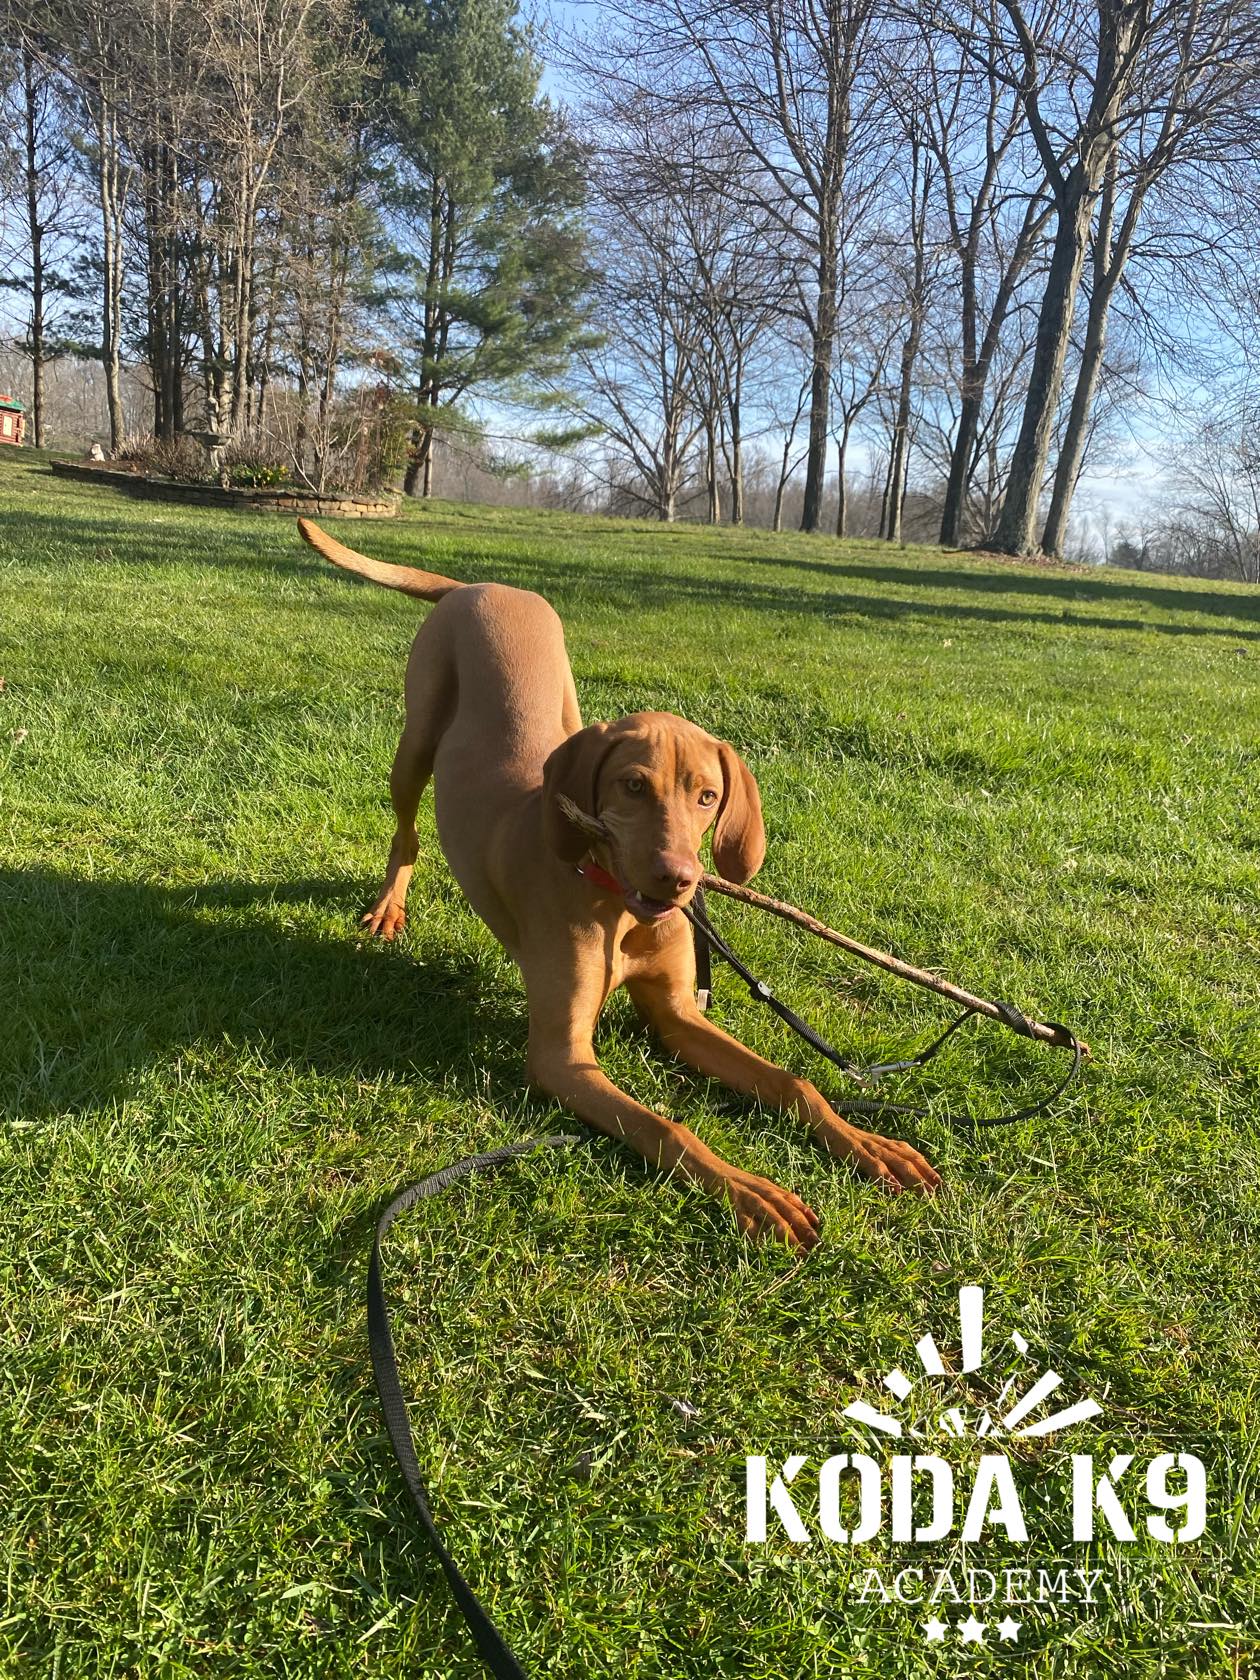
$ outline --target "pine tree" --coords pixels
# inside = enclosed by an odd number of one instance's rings
[[[531,381],[562,372],[583,318],[582,170],[579,150],[557,110],[540,93],[541,66],[515,16],[514,0],[370,0],[364,11],[381,52],[385,198],[390,210],[394,247],[385,301],[415,398],[416,418],[405,489],[432,494],[435,433],[468,427],[467,397],[522,394]]]

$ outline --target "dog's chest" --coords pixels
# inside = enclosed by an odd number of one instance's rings
[[[681,914],[675,913],[657,923],[642,923],[632,918],[617,942],[617,949],[622,959],[623,972],[617,983],[647,969],[654,971],[659,968],[661,954],[679,938],[679,926],[682,922]]]

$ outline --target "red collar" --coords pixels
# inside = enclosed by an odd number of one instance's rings
[[[596,886],[619,896],[624,896],[625,889],[612,875],[596,863],[576,865],[577,873]]]

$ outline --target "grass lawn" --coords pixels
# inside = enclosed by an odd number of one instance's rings
[[[718,1204],[665,1183],[602,1139],[459,1190],[406,1216],[390,1243],[387,1278],[420,1450],[452,1545],[531,1675],[651,1680],[1248,1674],[1257,1646],[1256,1444],[1260,1047],[1260,593],[1132,573],[1019,567],[926,550],[436,505],[337,532],[376,555],[541,590],[563,615],[586,717],[673,709],[735,742],[760,779],[771,844],[758,884],[856,935],[1081,1031],[1096,1060],[1054,1117],[979,1136],[950,1130],[949,1108],[997,1112],[1047,1087],[1061,1056],[974,1024],[889,1096],[932,1105],[905,1129],[947,1179],[935,1200],[884,1197],[752,1107],[662,1062],[615,998],[600,1046],[611,1077],[697,1129],[732,1159],[795,1187],[825,1218],[826,1239],[808,1263],[741,1244]],[[386,784],[417,605],[323,569],[286,521],[129,501],[8,452],[0,462],[0,1325],[0,1675],[469,1678],[481,1673],[410,1514],[384,1437],[367,1364],[361,1290],[373,1216],[391,1188],[475,1150],[564,1127],[559,1111],[523,1090],[524,1002],[513,968],[452,886],[425,803],[408,933],[394,948],[365,945],[355,920],[379,881],[391,827]],[[1014,1331],[1104,1413],[1062,1441],[1013,1443],[1035,1539],[926,1547],[744,1542],[744,1456],[847,1451],[861,1444],[840,1414],[928,1331],[954,1349],[962,1284],[983,1284],[994,1345]],[[949,1018],[945,1005],[722,902],[717,921],[785,997],[864,1061],[921,1041]],[[925,1610],[858,1593],[880,1559],[955,1567],[1087,1562],[1107,1577],[1098,1606],[1027,1607],[1017,1648],[924,1641]],[[1059,1494],[1064,1452],[1151,1452],[1197,1450],[1209,1470],[1209,1528],[1198,1542],[1072,1545]],[[840,1082],[719,970],[717,1019],[838,1095]]]

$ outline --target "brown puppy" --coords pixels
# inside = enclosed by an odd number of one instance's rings
[[[641,1105],[603,1076],[592,1045],[596,1020],[609,994],[621,984],[670,1052],[703,1073],[794,1115],[826,1149],[892,1189],[937,1187],[937,1172],[910,1146],[859,1130],[838,1116],[810,1083],[762,1059],[711,1023],[697,1007],[691,929],[676,907],[692,898],[701,872],[699,842],[712,824],[714,867],[727,879],[744,883],[764,861],[765,841],[757,784],[732,747],[669,713],[640,713],[583,728],[559,617],[539,595],[496,584],[465,586],[436,574],[374,562],[334,541],[307,519],[300,533],[321,555],[346,570],[438,605],[416,635],[405,677],[406,720],[389,781],[397,823],[380,898],[364,920],[374,933],[390,940],[405,921],[405,895],[417,855],[416,814],[425,783],[434,776],[438,833],[452,872],[473,905],[522,970],[529,1006],[528,1078],[587,1122],[628,1144],[654,1165],[699,1183],[731,1204],[742,1232],[774,1234],[803,1250],[817,1242],[818,1218],[796,1195],[722,1160],[689,1130]],[[560,795],[602,822],[611,839],[592,844],[562,813]],[[617,886],[581,873],[593,864]]]

